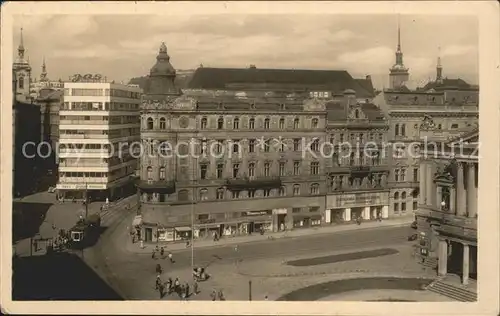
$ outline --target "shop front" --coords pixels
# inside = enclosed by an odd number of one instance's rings
[[[293,228],[306,228],[314,226],[320,226],[321,224],[321,219],[322,221],[321,215],[317,214],[312,215],[306,214],[297,214],[293,216]]]
[[[338,223],[350,222],[357,219],[368,220],[374,220],[388,217],[388,211],[389,191],[381,191],[379,192],[367,192],[329,195],[327,196],[325,217],[327,223],[340,224]]]

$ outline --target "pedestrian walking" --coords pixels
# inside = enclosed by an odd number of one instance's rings
[[[189,297],[190,295],[190,291],[189,291],[190,289],[189,284],[187,281],[184,286],[186,294],[186,297]]]
[[[180,282],[178,278],[176,278],[174,282],[174,291],[178,292],[180,288]]]
[[[160,283],[159,285],[159,289],[160,299],[164,297],[165,292],[164,291],[164,285]]]
[[[170,263],[174,263],[173,258],[173,256],[171,252],[169,252],[168,255],[168,257],[170,261]]]
[[[156,253],[154,249],[152,252],[152,259],[156,259]]]
[[[180,288],[180,296],[181,300],[185,300],[187,296],[186,291],[186,289],[184,285],[181,285]]]
[[[161,247],[160,252],[161,257],[164,258],[164,247]]]
[[[196,281],[194,281],[193,288],[193,294],[196,295],[199,293],[198,282]]]
[[[155,247],[155,251],[158,252],[159,252],[159,247],[157,244]]]
[[[210,295],[213,302],[214,301],[215,301],[217,297],[217,293],[215,289],[214,289]]]
[[[225,299],[222,289],[220,289],[218,293],[218,299],[221,301],[225,301]]]
[[[161,283],[160,278],[157,277],[155,283],[155,290],[158,290]]]
[[[158,275],[159,273],[159,276],[162,272],[162,268],[160,264],[157,264],[156,267],[156,271]]]

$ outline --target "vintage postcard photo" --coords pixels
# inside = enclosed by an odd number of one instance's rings
[[[310,2],[60,3],[7,3],[2,9],[2,213],[2,307],[9,313],[32,313],[249,314],[332,314],[401,315],[447,314],[490,315],[498,313],[499,218],[498,214],[499,78],[499,42],[498,3],[490,2]]]

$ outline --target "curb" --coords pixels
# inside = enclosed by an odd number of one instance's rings
[[[219,248],[233,245],[238,244],[242,244],[264,242],[272,242],[273,240],[284,239],[288,239],[299,238],[322,235],[356,231],[365,230],[373,230],[391,227],[401,227],[406,226],[411,223],[411,221],[403,223],[393,223],[381,226],[367,227],[360,227],[352,229],[336,231],[326,231],[316,230],[308,234],[299,235],[295,236],[285,235],[281,236],[277,236],[267,235],[273,237],[273,239],[268,238],[259,240],[250,240],[238,242],[234,242],[223,244],[216,244],[212,245],[200,246],[196,247],[196,241],[195,244],[195,248],[203,249],[212,248]],[[140,255],[144,255],[145,254],[150,255],[150,251],[136,251],[129,249],[127,247],[127,252]],[[190,250],[190,248],[171,249],[170,250],[167,243],[166,249],[173,253],[177,253]],[[154,247],[154,244],[149,245]],[[233,238],[228,240],[234,240]]]
[[[242,276],[250,277],[265,278],[283,278],[292,277],[315,276],[327,275],[344,274],[357,274],[372,273],[376,273],[386,275],[386,273],[380,271],[363,269],[354,269],[352,270],[335,270],[331,271],[311,272],[307,272],[289,273],[261,275],[257,274],[250,274],[244,273],[237,271],[236,273]],[[422,276],[422,275],[415,271],[414,273],[406,273],[402,276],[407,276],[414,275],[424,279],[428,277]],[[391,275],[388,272],[387,275]]]

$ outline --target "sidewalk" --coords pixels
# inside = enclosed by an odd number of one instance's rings
[[[408,214],[410,215],[393,218],[383,220],[382,222],[376,221],[365,222],[360,225],[355,224],[335,225],[311,228],[297,229],[291,231],[281,232],[268,232],[263,235],[257,234],[247,236],[221,237],[220,241],[215,242],[211,239],[197,240],[194,241],[194,248],[223,247],[229,245],[235,245],[245,243],[270,240],[270,239],[293,238],[304,236],[335,233],[339,232],[387,227],[409,226],[414,221],[414,214]],[[141,254],[150,254],[152,250],[156,245],[165,247],[167,251],[176,252],[188,249],[185,242],[173,243],[166,242],[150,243],[144,243],[144,248],[140,248],[140,242],[133,243],[127,238],[125,250],[132,253]]]
[[[56,237],[60,229],[68,230],[75,225],[79,217],[85,213],[85,207],[80,203],[74,203],[70,202],[62,203],[55,202],[50,207],[45,216],[45,218],[38,230],[39,238],[48,239]],[[89,204],[88,209],[88,215],[100,213],[102,221],[100,222],[102,226],[118,215],[114,215],[120,207],[124,207],[128,205],[135,207],[136,196],[132,196],[110,203],[108,210],[100,212],[100,209],[104,202],[94,202]],[[20,256],[30,256],[30,247],[31,241],[29,237],[18,241],[13,247],[15,252]],[[43,193],[23,198],[22,202],[27,202],[36,203],[47,198]],[[31,253],[34,255],[43,255],[47,252],[45,250],[46,242],[39,242],[39,251]]]

